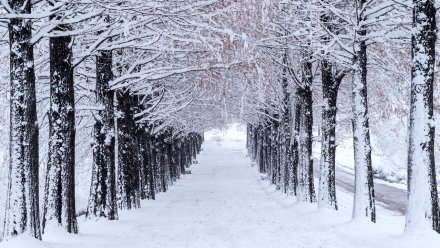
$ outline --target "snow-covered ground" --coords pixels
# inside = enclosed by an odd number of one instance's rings
[[[141,209],[120,212],[120,219],[116,221],[86,221],[80,217],[80,234],[76,235],[67,234],[62,231],[54,230],[44,236],[43,243],[23,236],[11,241],[0,243],[0,248],[25,248],[29,247],[72,248],[90,247],[97,248],[104,247],[109,248],[144,247],[208,248],[220,247],[224,248],[245,247],[322,247],[326,248],[365,247],[437,247],[440,242],[440,235],[433,232],[426,232],[415,234],[403,234],[404,216],[378,207],[378,224],[366,222],[351,222],[352,195],[342,189],[338,191],[340,211],[318,211],[315,204],[297,203],[293,197],[282,194],[269,184],[246,157],[245,146],[245,135],[242,127],[236,125],[226,132],[216,131],[208,133],[198,163],[191,168],[192,174],[186,175],[173,186],[168,193],[158,195],[157,201],[143,201]]]

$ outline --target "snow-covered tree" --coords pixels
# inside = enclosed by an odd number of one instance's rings
[[[435,45],[437,36],[436,19],[436,8],[433,0],[413,1],[412,63],[411,78],[411,98],[408,159],[408,198],[406,218],[406,231],[416,231],[431,228],[439,232],[439,212],[437,187],[434,154],[434,134],[435,130],[433,116],[433,90],[435,59]]]
[[[10,156],[6,210],[3,238],[7,239],[22,233],[27,233],[31,236],[41,240],[39,208],[38,153],[38,131],[36,104],[36,94],[33,45],[31,41],[32,37],[32,22],[25,18],[31,15],[32,4],[31,1],[19,0],[1,1],[9,15],[13,16],[8,22],[10,53],[10,77],[11,87],[10,120]]]
[[[111,90],[109,83],[113,79],[112,66],[112,51],[101,51],[96,57],[96,98],[97,104],[100,108],[95,116],[96,120],[94,127],[93,157],[94,161],[93,163],[92,182],[87,212],[87,217],[104,217],[112,220],[117,219],[116,194],[116,182],[115,177],[116,173],[115,160],[115,124],[114,91]]]

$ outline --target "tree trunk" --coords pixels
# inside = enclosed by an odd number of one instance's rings
[[[186,172],[186,166],[185,151],[186,143],[184,138],[182,138],[180,144],[180,152],[179,150],[180,156],[180,165],[182,174],[185,174]]]
[[[117,174],[118,186],[117,195],[119,208],[123,209],[140,208],[140,188],[138,146],[136,127],[134,118],[135,106],[134,99],[129,90],[122,90],[121,92],[117,92],[118,112],[119,115],[117,119],[118,141],[118,169]]]
[[[160,180],[161,188],[160,186],[161,191],[159,192],[167,192],[168,188],[167,171],[168,164],[167,163],[167,156],[166,145],[164,139],[165,134],[161,134],[159,137],[158,153],[159,155],[159,168]],[[190,156],[191,160],[192,156]],[[190,146],[191,148],[191,143]]]
[[[260,173],[267,173],[266,156],[267,156],[266,151],[266,146],[267,148],[266,141],[267,143],[266,131],[266,127],[262,124],[260,124],[259,127],[260,127],[259,136],[259,148],[257,149],[261,150],[259,152],[258,158],[257,158],[259,162],[259,169]]]
[[[146,175],[148,188],[148,192],[147,196],[149,200],[150,199],[154,200],[155,198],[155,180],[156,180],[154,172],[154,164],[153,160],[154,158],[152,144],[153,143],[152,138],[149,134],[148,137],[147,146],[145,150],[146,154],[145,153],[144,159],[148,160],[146,165]]]
[[[336,141],[336,124],[337,102],[337,95],[339,86],[339,82],[335,78],[332,73],[333,67],[328,61],[324,60],[321,64],[322,85],[323,93],[322,120],[321,152],[320,169],[318,205],[321,208],[327,208],[337,210],[336,188],[335,183],[335,163]]]
[[[283,141],[282,139],[283,159],[283,163],[282,167],[283,173],[283,177],[282,179],[283,183],[282,188],[285,193],[289,193],[291,186],[290,188],[291,179],[290,181],[291,175],[292,156],[291,147],[291,129],[292,131],[291,124],[291,106],[292,108],[291,99],[291,95],[289,89],[289,82],[287,76],[287,70],[288,69],[284,68],[282,78],[283,98],[282,111],[282,133]],[[287,63],[287,52],[284,58],[286,65]]]
[[[73,38],[68,36],[60,37],[50,38],[50,101],[49,124],[49,153],[46,178],[45,196],[43,222],[43,232],[50,223],[63,226],[68,233],[77,233],[78,229],[76,217],[75,204],[75,177],[74,173],[75,161],[75,118],[74,93],[72,57],[72,52]],[[71,27],[59,27],[67,30]]]
[[[265,165],[264,160],[265,141],[265,136],[264,138],[265,133],[264,132],[264,128],[261,126],[263,125],[259,125],[257,131],[258,129],[258,135],[256,134],[254,135],[258,137],[256,146],[257,151],[256,155],[258,156],[256,158],[258,162],[259,172],[262,173],[266,173]]]
[[[10,67],[11,93],[10,108],[10,158],[6,210],[4,225],[3,239],[5,240],[22,233],[27,233],[34,238],[41,239],[39,211],[39,182],[38,169],[39,165],[38,150],[38,128],[36,106],[35,77],[34,64],[33,46],[30,41],[32,34],[32,21],[21,19],[11,19],[8,24],[10,48]],[[22,0],[11,0],[7,2],[16,13],[31,14],[31,5],[30,1]]]
[[[271,141],[270,145],[271,149],[271,172],[272,184],[276,185],[276,187],[279,191],[279,163],[278,138],[279,122],[274,120],[272,121],[271,130]],[[273,119],[277,119],[279,117],[276,115],[274,115]]]
[[[298,93],[301,100],[300,124],[299,139],[299,152],[298,175],[298,199],[301,201],[309,202],[311,203],[316,201],[316,197],[314,188],[312,148],[313,134],[312,136],[313,121],[312,104],[313,104],[311,87],[307,86],[303,88],[298,89]]]
[[[138,145],[139,145],[140,157],[140,178],[141,198],[142,200],[147,199],[149,199],[149,186],[150,186],[148,181],[149,179],[149,170],[151,159],[150,161],[149,140],[150,138],[147,132],[144,128],[143,125],[138,131],[138,136],[141,137],[141,138]]]
[[[293,112],[291,116],[292,129],[291,146],[290,150],[292,154],[291,157],[291,164],[289,167],[290,173],[290,185],[292,192],[296,197],[298,193],[298,177],[299,155],[299,142],[300,122],[301,104],[301,100],[297,91],[295,98],[295,102],[293,108]]]
[[[103,217],[112,220],[117,219],[116,189],[115,158],[115,151],[114,106],[114,91],[110,90],[109,83],[113,79],[112,70],[112,51],[101,51],[96,58],[96,71],[97,75],[96,90],[96,97],[97,105],[101,107],[95,119],[94,132],[93,155],[93,161],[92,182],[91,186],[87,212],[86,216],[90,218]]]
[[[354,42],[354,50],[355,54],[353,59],[352,74],[353,77],[352,84],[353,131],[355,174],[355,187],[353,213],[353,219],[367,217],[373,222],[376,222],[373,176],[371,161],[371,151],[369,125],[367,94],[367,48],[365,40],[366,32],[365,28],[361,26],[357,32],[356,39]],[[358,23],[363,22],[365,18],[363,16],[365,0],[357,0],[358,16]]]
[[[412,71],[410,121],[409,134],[408,169],[408,199],[406,217],[406,231],[414,231],[423,230],[426,228],[432,228],[440,233],[439,222],[439,215],[438,198],[434,154],[434,144],[435,132],[433,114],[433,87],[435,64],[436,22],[436,10],[433,0],[423,0],[421,1],[414,1],[413,22],[412,51]]]
[[[159,179],[157,157],[157,148],[156,150],[157,142],[157,137],[155,137],[153,136],[150,144],[151,158],[151,167],[152,171],[150,172],[151,174],[151,178],[154,179],[150,182],[154,185],[149,189],[153,189],[154,191],[154,197],[157,192],[159,192],[160,184]]]

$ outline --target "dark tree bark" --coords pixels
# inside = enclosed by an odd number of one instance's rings
[[[289,193],[292,188],[290,187],[291,177],[292,151],[291,153],[291,124],[290,120],[291,114],[291,95],[289,89],[289,84],[287,76],[287,68],[284,68],[283,71],[282,78],[283,98],[281,120],[281,130],[282,135],[281,146],[281,153],[282,157],[281,162],[282,177],[281,179],[282,183],[281,187],[284,193]],[[287,64],[287,51],[284,57],[284,63]]]
[[[252,137],[253,134],[253,130],[252,125],[248,123],[247,125],[246,132],[247,136],[246,141],[246,148],[248,149],[248,153],[249,155],[253,154],[252,146],[253,142],[252,144],[253,135]],[[252,156],[251,159],[253,159]]]
[[[263,125],[259,125],[255,135],[258,138],[254,141],[256,142],[255,147],[256,150],[257,148],[257,152],[255,153],[256,157],[257,162],[258,160],[259,172],[262,173],[266,173],[266,167],[264,161],[265,140],[264,133],[264,128],[261,126]]]
[[[140,167],[139,166],[140,187],[141,199],[144,200],[144,199],[148,199],[149,184],[148,183],[148,168],[150,165],[148,146],[149,146],[148,136],[146,130],[145,130],[143,125],[142,124],[138,130],[139,144],[138,142],[139,147],[140,157],[139,163]]]
[[[165,179],[168,189],[173,183],[173,177],[172,179],[173,171],[172,163],[171,159],[172,159],[171,153],[170,134],[168,130],[164,133],[164,141],[163,146],[165,161]]]
[[[291,172],[290,177],[291,182],[290,182],[292,190],[296,197],[298,193],[298,181],[299,153],[299,141],[300,125],[301,103],[301,99],[297,93],[295,94],[294,101],[293,112],[291,116],[292,118],[291,123],[292,121],[292,135],[291,146],[292,160],[290,168]]]
[[[155,156],[153,150],[152,146],[152,142],[150,139],[149,143],[149,147],[148,149],[150,158],[149,156],[149,159],[150,163],[148,167],[147,173],[148,175],[148,179],[147,181],[149,186],[148,197],[150,199],[155,200],[155,196],[156,188],[155,189],[156,182],[155,171],[156,169],[154,161]]]
[[[313,137],[312,134],[313,121],[312,106],[313,101],[312,98],[312,92],[310,88],[306,87],[306,88],[297,90],[299,95],[302,100],[301,103],[300,121],[299,146],[299,152],[298,156],[299,160],[298,167],[298,196],[300,200],[308,202],[316,202],[316,197],[314,188],[313,173],[312,144]]]
[[[179,177],[177,167],[177,162],[175,154],[176,141],[172,136],[172,131],[170,131],[169,136],[169,153],[168,153],[170,168],[170,172],[171,182],[174,183],[178,178]]]
[[[172,157],[173,165],[175,173],[175,180],[180,179],[181,174],[179,160],[179,151],[178,153],[179,147],[179,140],[177,139],[173,139],[172,150]]]
[[[176,143],[174,149],[175,149],[174,152],[176,167],[176,168],[178,175],[178,179],[180,179],[182,174],[184,174],[183,170],[182,172],[182,168],[181,163],[182,165],[181,157],[181,140],[179,137],[176,141]]]
[[[435,131],[433,115],[433,88],[435,64],[435,48],[437,35],[436,20],[436,9],[434,0],[414,1],[413,19],[412,54],[412,71],[410,120],[409,135],[408,170],[408,199],[405,231],[415,231],[422,230],[426,228],[432,228],[440,233],[438,197],[434,153],[434,145]]]
[[[299,132],[298,177],[298,197],[301,201],[312,202],[316,201],[315,189],[314,189],[312,149],[313,141],[313,102],[311,85],[313,80],[312,69],[312,64],[306,61],[303,65],[303,87],[298,87],[297,92],[301,106],[299,116]]]
[[[186,143],[185,148],[186,148],[185,151],[186,161],[185,165],[187,169],[188,168],[192,165],[191,146],[191,141],[189,137],[187,136],[185,140]]]
[[[321,63],[322,86],[323,94],[322,119],[321,153],[318,204],[320,208],[326,208],[338,210],[336,194],[335,169],[336,141],[336,125],[337,103],[337,96],[340,83],[345,73],[341,72],[341,75],[333,75],[333,65],[324,59]]]
[[[159,169],[158,160],[157,137],[152,137],[151,144],[151,154],[152,154],[151,158],[152,170],[152,178],[154,178],[154,192],[157,193],[160,191]]]
[[[114,102],[114,91],[110,89],[109,82],[113,79],[112,68],[112,51],[100,51],[96,58],[96,71],[97,75],[96,90],[96,102],[101,108],[95,117],[93,151],[93,163],[92,180],[87,212],[86,216],[90,218],[103,217],[112,220],[117,219],[116,183],[115,160],[115,143]]]
[[[270,142],[270,126],[266,123],[265,122],[264,131],[264,149],[263,153],[264,171],[266,173],[270,173],[270,159],[271,155]]]
[[[279,189],[280,176],[279,169],[280,169],[279,165],[278,136],[279,126],[279,122],[274,120],[278,120],[278,115],[274,115],[271,127],[271,141],[270,145],[271,149],[271,172],[272,184],[276,185],[276,188]]]
[[[72,55],[72,50],[73,38],[68,36],[58,37],[50,38],[50,101],[49,124],[49,155],[47,167],[44,208],[43,221],[43,232],[50,223],[63,226],[68,233],[77,233],[78,229],[76,217],[75,204],[75,176],[74,172],[75,162],[75,116],[73,74]],[[70,30],[69,26],[57,27],[61,30]]]
[[[142,167],[144,168],[144,176],[145,180],[144,187],[144,193],[147,199],[155,199],[155,189],[154,184],[155,186],[154,168],[152,148],[152,137],[146,132],[144,132],[144,142],[145,142],[142,146],[142,154],[143,158],[142,163],[143,163]]]
[[[38,150],[38,129],[36,105],[35,79],[33,45],[30,41],[32,36],[32,21],[17,18],[9,20],[8,27],[9,32],[10,54],[10,78],[11,82],[10,119],[10,157],[6,210],[3,234],[3,239],[5,240],[22,233],[27,233],[34,238],[41,239],[39,211],[39,182],[38,169],[39,165]],[[8,2],[12,10],[18,14],[31,14],[31,2],[24,0],[9,0]]]
[[[184,138],[181,139],[180,150],[180,165],[182,174],[185,174],[186,172],[186,157],[185,152],[186,148],[186,143]]]
[[[165,192],[168,190],[167,171],[167,155],[166,146],[164,140],[164,134],[159,135],[159,140],[157,148],[158,149],[157,154],[160,156],[158,156],[160,183],[160,192]],[[190,151],[190,160],[192,156]],[[191,148],[191,143],[189,146],[190,150]]]
[[[137,134],[137,129],[134,118],[135,108],[135,99],[131,95],[129,90],[123,90],[116,93],[118,106],[117,107],[119,115],[117,119],[118,145],[118,168],[117,175],[118,185],[117,189],[118,207],[123,209],[140,208],[140,189],[139,166],[139,158]]]

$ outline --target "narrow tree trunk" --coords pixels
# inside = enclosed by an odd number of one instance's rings
[[[176,181],[178,178],[179,177],[177,167],[177,160],[175,155],[176,153],[176,148],[175,150],[176,145],[176,141],[172,136],[172,132],[170,132],[170,138],[169,136],[170,141],[169,148],[169,154],[170,172],[171,179],[172,183],[176,182]]]
[[[160,174],[161,192],[166,192],[168,188],[167,175],[167,157],[166,152],[167,154],[166,147],[166,146],[164,142],[164,134],[161,134],[160,137],[160,143],[158,147],[159,151],[159,172]],[[191,159],[192,155],[190,158]]]
[[[164,135],[163,151],[164,151],[165,171],[165,179],[167,187],[168,188],[173,184],[172,177],[173,172],[172,169],[172,165],[170,153],[171,151],[171,147],[169,141],[170,143],[168,132],[167,130]]]
[[[439,220],[439,212],[434,153],[434,144],[435,132],[433,114],[433,87],[435,63],[436,25],[436,9],[434,4],[434,0],[423,0],[421,1],[414,1],[414,6],[412,46],[412,72],[410,122],[409,133],[408,172],[408,198],[405,231],[414,231],[423,230],[426,228],[432,228],[440,233]]]
[[[78,229],[76,217],[75,204],[75,177],[74,173],[75,161],[75,116],[73,74],[72,57],[72,50],[73,38],[68,36],[60,37],[50,38],[50,101],[49,124],[49,152],[46,178],[45,197],[43,221],[43,232],[50,223],[63,226],[70,233],[77,233]],[[68,29],[70,27],[62,27]]]
[[[246,146],[248,154],[251,155],[251,159],[253,160],[254,158],[252,156],[253,152],[252,145],[253,135],[254,133],[252,125],[248,123],[246,129],[246,136],[247,134],[246,141]]]
[[[186,146],[184,138],[182,138],[180,144],[180,152],[179,150],[180,156],[180,165],[182,174],[185,174],[186,172],[186,167],[185,150],[185,146]]]
[[[152,169],[150,173],[152,179],[151,183],[153,184],[150,189],[154,190],[153,199],[155,199],[155,194],[160,191],[159,190],[160,186],[158,172],[157,153],[156,145],[157,143],[157,138],[153,136],[150,144],[151,152],[151,169]]]
[[[291,164],[289,168],[290,172],[290,180],[291,190],[296,197],[298,193],[298,178],[299,156],[299,143],[300,123],[301,105],[301,101],[300,97],[297,91],[294,102],[293,111],[291,116],[292,128],[291,153],[292,153]]]
[[[34,238],[41,239],[39,211],[39,184],[38,167],[39,163],[38,152],[38,130],[36,106],[35,78],[34,63],[33,46],[30,41],[32,34],[32,21],[21,19],[11,19],[8,24],[10,48],[10,76],[11,84],[10,117],[10,158],[6,210],[3,234],[3,239],[5,240],[22,233],[27,233]],[[31,2],[24,0],[9,0],[8,2],[11,8],[18,14],[31,14]]]
[[[96,90],[96,97],[97,105],[101,107],[95,118],[93,152],[93,159],[92,182],[91,186],[87,212],[86,216],[90,218],[103,217],[112,220],[117,219],[116,189],[115,156],[114,103],[114,92],[110,90],[109,83],[113,79],[112,70],[112,51],[101,51],[96,58],[96,71],[97,75]]]
[[[142,141],[140,141],[138,145],[139,145],[140,158],[139,161],[139,179],[140,195],[140,199],[143,200],[147,199],[148,195],[148,186],[146,174],[146,164],[144,160],[145,156],[145,148]],[[141,132],[139,135],[143,136],[143,134]]]
[[[282,80],[283,95],[282,114],[282,125],[281,130],[283,139],[281,144],[283,153],[282,166],[283,173],[282,182],[282,188],[285,193],[289,193],[290,189],[289,187],[291,182],[290,178],[292,158],[291,147],[291,123],[290,119],[291,115],[291,95],[289,89],[289,84],[287,76],[287,69],[285,68],[283,69]],[[287,64],[287,52],[284,57],[284,63]]]
[[[189,137],[187,135],[186,142],[186,147],[185,145],[186,149],[186,168],[188,168],[192,165],[191,150],[191,141]]]
[[[117,195],[119,208],[123,209],[140,208],[140,188],[138,148],[136,133],[136,127],[134,119],[134,99],[128,90],[125,90],[117,93],[118,111],[119,115],[117,120],[118,140],[118,169],[117,174],[118,186]]]
[[[274,115],[274,120],[272,123],[271,128],[271,145],[270,143],[271,151],[271,171],[272,184],[276,185],[276,188],[279,189],[279,166],[278,143],[278,128],[279,124],[278,121],[275,121],[278,117],[277,115]]]
[[[146,150],[147,154],[146,155],[149,162],[146,168],[148,189],[148,199],[150,199],[154,200],[155,198],[155,182],[156,180],[154,172],[155,171],[154,164],[154,155],[152,145],[153,141],[151,136],[149,136],[148,145],[147,149]]]
[[[257,147],[256,159],[258,162],[259,172],[262,173],[266,173],[264,161],[264,151],[265,147],[264,142],[265,144],[264,135],[264,129],[260,124],[258,130],[258,135],[256,134],[254,135],[258,136],[256,147]]]
[[[259,153],[258,158],[257,158],[259,162],[259,169],[260,173],[267,173],[267,169],[266,171],[267,166],[265,162],[266,150],[266,138],[265,127],[261,124],[259,125],[260,129],[259,134],[260,132],[259,139]]]
[[[144,126],[142,126],[138,131],[138,136],[141,137],[140,142],[139,140],[140,161],[140,168],[139,166],[140,174],[140,178],[141,198],[142,200],[147,199],[149,199],[149,169],[151,160],[150,159],[149,144],[149,140],[150,138]]]
[[[274,181],[273,157],[273,147],[272,142],[273,138],[272,133],[272,125],[273,125],[271,121],[268,121],[267,134],[267,156],[266,160],[267,168],[267,174],[268,178],[273,185]]]
[[[265,122],[264,131],[264,145],[263,157],[264,169],[266,174],[270,173],[270,133],[270,129],[268,124],[266,123]]]
[[[276,122],[276,126],[274,126],[274,140],[273,147],[274,151],[273,155],[274,157],[275,181],[276,188],[277,190],[281,190],[281,180],[282,176],[281,171],[282,173],[281,166],[282,162],[281,161],[281,154],[282,150],[280,148],[280,128],[281,124],[280,122]]]
[[[162,135],[158,135],[156,138],[155,143],[155,156],[156,170],[157,184],[156,189],[157,187],[158,192],[166,192],[165,177],[164,159],[162,143]],[[188,145],[187,147],[186,160],[190,159],[190,156],[188,150]]]
[[[316,202],[316,197],[314,187],[313,171],[312,144],[313,135],[312,134],[313,121],[312,106],[313,102],[312,97],[312,92],[309,86],[302,89],[298,89],[298,93],[301,99],[302,99],[301,104],[300,120],[299,145],[299,152],[298,175],[298,198],[300,201],[311,202]]]
[[[316,202],[315,188],[314,190],[312,147],[313,143],[313,105],[312,90],[311,88],[313,80],[312,63],[307,61],[303,63],[302,87],[298,87],[297,92],[297,96],[299,99],[300,108],[299,115],[294,117],[299,119],[299,137],[298,170],[298,198],[300,201],[311,202]],[[304,59],[309,59],[309,56],[304,56]]]
[[[354,45],[354,49],[355,55],[353,60],[352,73],[353,78],[352,83],[353,133],[355,168],[355,187],[353,213],[353,219],[367,217],[373,222],[376,222],[373,176],[371,161],[371,151],[369,125],[367,94],[367,48],[365,40],[366,30],[361,27],[357,32],[357,36]],[[363,13],[366,0],[357,0],[356,3],[359,10],[358,15],[358,23],[364,21]]]
[[[173,164],[175,172],[175,180],[180,179],[181,175],[181,169],[179,161],[179,140],[178,138],[174,138],[173,141],[172,148]]]
[[[337,102],[337,95],[340,81],[337,81],[332,74],[333,66],[328,62],[324,60],[321,64],[322,85],[323,93],[322,120],[321,152],[319,187],[318,206],[321,208],[327,208],[337,210],[336,188],[335,181],[335,163],[336,141],[336,124]]]

